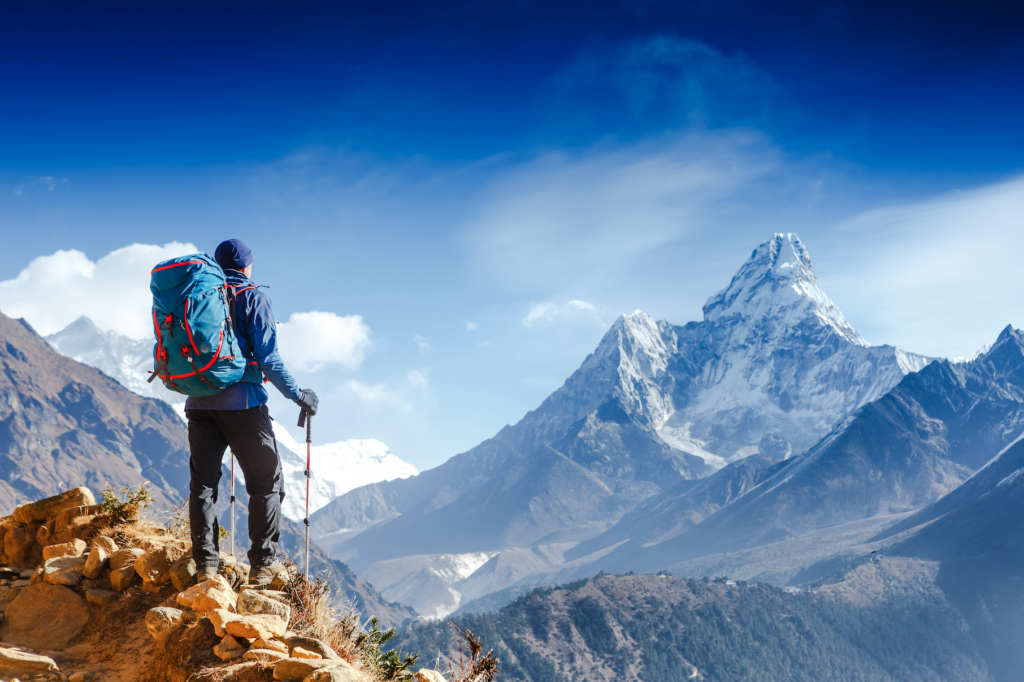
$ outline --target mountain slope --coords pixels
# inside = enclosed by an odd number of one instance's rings
[[[163,513],[186,498],[190,487],[188,433],[174,408],[162,401],[138,396],[102,372],[59,354],[24,321],[10,319],[0,313],[0,460],[0,503],[10,513],[16,504],[45,497],[70,487],[85,486],[97,492],[107,484],[117,487],[148,485],[154,494],[156,513]],[[326,575],[337,590],[369,615],[378,615],[386,623],[400,625],[416,615],[411,609],[384,600],[374,589],[314,544],[311,548],[311,571]],[[281,544],[294,558],[302,555],[304,529],[287,521],[282,530]],[[244,486],[239,485],[236,523],[240,536],[245,534],[246,523]],[[219,509],[224,527],[229,527],[227,476],[221,482]]]
[[[738,551],[857,521],[915,511],[951,493],[1024,430],[1024,334],[1007,327],[988,353],[969,363],[937,362],[906,378],[886,396],[862,408],[807,453],[789,461],[760,484],[685,533],[653,546],[642,546],[642,540],[630,540],[598,563],[604,570],[665,568],[696,557]]]
[[[404,557],[492,552],[551,546],[543,555],[565,557],[563,543],[585,543],[611,528],[639,505],[693,479],[707,478],[728,464],[757,454],[769,462],[797,454],[824,436],[840,420],[885,393],[908,373],[926,365],[927,359],[884,346],[871,347],[858,336],[819,287],[806,250],[796,235],[778,235],[756,249],[726,289],[711,297],[704,309],[705,319],[681,327],[655,321],[641,311],[620,317],[580,368],[535,410],[473,449],[411,479],[381,483],[351,491],[314,514],[313,532],[333,556],[348,562],[359,572]],[[450,522],[460,522],[468,532],[454,534],[437,532]],[[566,499],[587,494],[586,503],[566,504]],[[708,502],[699,514],[709,514],[721,504]]]

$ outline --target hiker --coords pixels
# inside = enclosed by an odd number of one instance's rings
[[[281,505],[285,495],[282,471],[268,409],[264,378],[309,415],[316,415],[319,400],[313,390],[301,389],[285,367],[278,350],[276,327],[269,297],[250,281],[253,259],[252,252],[240,239],[223,241],[216,249],[214,258],[223,270],[235,294],[231,307],[238,344],[246,365],[241,380],[211,395],[201,397],[189,396],[185,405],[189,433],[191,482],[189,506],[190,527],[198,582],[214,577],[219,567],[219,527],[215,509],[225,450],[230,448],[243,472],[248,495],[251,583],[267,584],[282,567],[275,559],[281,524]]]

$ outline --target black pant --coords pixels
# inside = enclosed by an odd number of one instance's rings
[[[194,558],[197,568],[216,567],[219,562],[219,525],[215,509],[225,450],[231,448],[243,473],[249,500],[249,535],[252,545],[247,557],[254,571],[273,562],[280,536],[281,506],[284,496],[283,477],[268,409],[263,405],[243,410],[186,410],[189,429],[191,484],[190,488],[189,515]]]

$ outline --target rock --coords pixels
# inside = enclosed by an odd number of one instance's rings
[[[83,573],[87,578],[94,579],[99,578],[109,565],[110,552],[106,548],[102,547],[94,546],[90,551],[87,557],[86,563],[83,569]]]
[[[23,505],[15,509],[13,516],[15,521],[26,524],[34,522],[42,523],[56,516],[62,511],[75,507],[95,504],[95,499],[91,491],[84,487],[79,487],[48,498]]]
[[[101,606],[107,606],[118,599],[118,595],[113,591],[98,589],[91,589],[86,592],[86,598],[88,602]]]
[[[44,562],[50,559],[65,557],[79,557],[83,555],[87,547],[85,541],[77,539],[70,542],[43,547],[42,551]]]
[[[310,651],[301,647],[294,647],[290,653],[291,657],[303,659],[318,660],[322,660],[323,656],[318,653]]]
[[[36,573],[36,569],[23,569],[19,574],[20,579],[29,579]]]
[[[22,525],[17,525],[7,530],[4,536],[4,551],[7,557],[8,562],[15,565],[23,566],[28,564],[28,558],[32,548],[36,543],[34,530]]]
[[[172,584],[178,592],[183,592],[195,584],[196,565],[190,551],[184,555],[176,560],[171,566],[169,573]]]
[[[306,678],[304,682],[369,682],[369,678],[365,675],[346,662],[342,661],[327,668],[319,669]]]
[[[279,680],[287,682],[302,682],[313,673],[323,668],[340,665],[340,661],[315,660],[291,658],[287,658],[276,664],[274,668],[274,680]]]
[[[109,537],[96,535],[98,536],[93,537],[91,541],[91,546],[95,548],[101,548],[105,550],[110,554],[118,551],[119,547],[113,539]]]
[[[251,645],[252,648],[257,649],[267,649],[279,652],[285,654],[285,657],[288,657],[289,651],[289,647],[283,642],[276,640],[266,640],[257,638]]]
[[[147,629],[150,633],[158,642],[162,642],[182,624],[182,611],[173,608],[165,607],[158,607],[150,609],[145,618]]]
[[[275,650],[251,648],[243,654],[242,659],[255,660],[268,663],[271,662],[284,660],[288,658],[287,654]]]
[[[53,519],[53,531],[58,534],[63,530],[76,526],[83,525],[101,512],[102,508],[98,505],[82,505],[66,509],[58,514]]]
[[[223,609],[215,609],[210,612],[208,617],[214,628],[216,636],[224,637],[228,634],[225,628],[227,623],[240,617],[238,615]]]
[[[266,596],[255,590],[246,590],[239,595],[237,601],[237,612],[241,614],[263,614],[276,615],[280,617],[287,623],[290,615],[290,606]]]
[[[113,590],[117,592],[123,592],[139,581],[139,577],[135,570],[133,564],[116,569],[110,570],[110,580]]]
[[[57,672],[59,669],[55,661],[49,657],[9,648],[0,648],[0,670],[5,675],[13,674]]]
[[[134,570],[134,564],[138,558],[144,554],[144,550],[137,548],[130,548],[115,551],[110,555],[109,559],[111,570],[118,570],[127,566],[131,566]]]
[[[341,658],[326,642],[314,638],[298,636],[291,636],[284,639],[293,651],[297,647],[320,654],[324,659],[335,660],[341,660]]]
[[[287,623],[278,616],[261,614],[262,615],[251,615],[237,616],[224,624],[224,629],[229,634],[249,638],[260,638],[267,640],[282,636],[287,628]]]
[[[201,613],[206,613],[217,609],[221,609],[231,612],[235,611],[236,607],[237,596],[230,587],[224,577],[219,575],[178,594],[178,603]]]
[[[75,587],[80,583],[83,577],[83,571],[86,561],[86,557],[76,556],[64,556],[56,558],[52,558],[44,563],[44,578],[45,582],[56,585],[62,585],[70,587]]]
[[[19,580],[12,583],[11,588],[18,588],[27,587],[35,584],[42,583],[44,578],[43,567],[39,567],[33,574],[29,580]]]
[[[434,670],[426,669],[424,668],[417,671],[415,680],[418,682],[447,682],[446,678],[440,673]]]
[[[90,616],[89,609],[84,599],[66,587],[44,583],[32,586],[23,590],[5,612],[9,633],[4,637],[5,642],[38,650],[54,651],[61,650],[80,633],[89,621]]]
[[[150,581],[146,580],[142,580],[141,585],[141,589],[143,593],[150,594],[157,594],[161,590],[162,586]]]
[[[247,650],[245,646],[233,637],[229,636],[225,636],[213,649],[214,654],[222,661],[230,661],[240,658]]]
[[[159,585],[168,582],[170,578],[170,571],[172,564],[186,553],[187,547],[184,542],[176,542],[149,549],[135,561],[135,569],[143,579]]]
[[[86,678],[84,672],[78,672],[71,674],[68,678],[68,682],[86,682]]]
[[[290,574],[286,571],[281,571],[275,575],[269,584],[269,588],[273,590],[281,590],[290,582]]]

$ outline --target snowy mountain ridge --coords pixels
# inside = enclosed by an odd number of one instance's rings
[[[146,380],[153,367],[151,341],[134,339],[98,328],[88,317],[82,316],[60,331],[47,337],[47,341],[54,350],[79,362],[99,369],[129,390],[141,396],[159,399],[172,405],[184,421],[185,396],[168,390],[158,381],[149,384]],[[365,439],[314,445],[309,505],[311,514],[346,492],[367,484],[412,476],[418,473],[416,468],[400,459],[381,440]],[[275,421],[273,425],[284,475],[286,495],[281,512],[292,521],[301,521],[305,516],[305,445],[297,443],[288,431]],[[244,485],[244,476],[236,465],[235,475],[240,485]],[[225,458],[225,468],[231,462]]]

